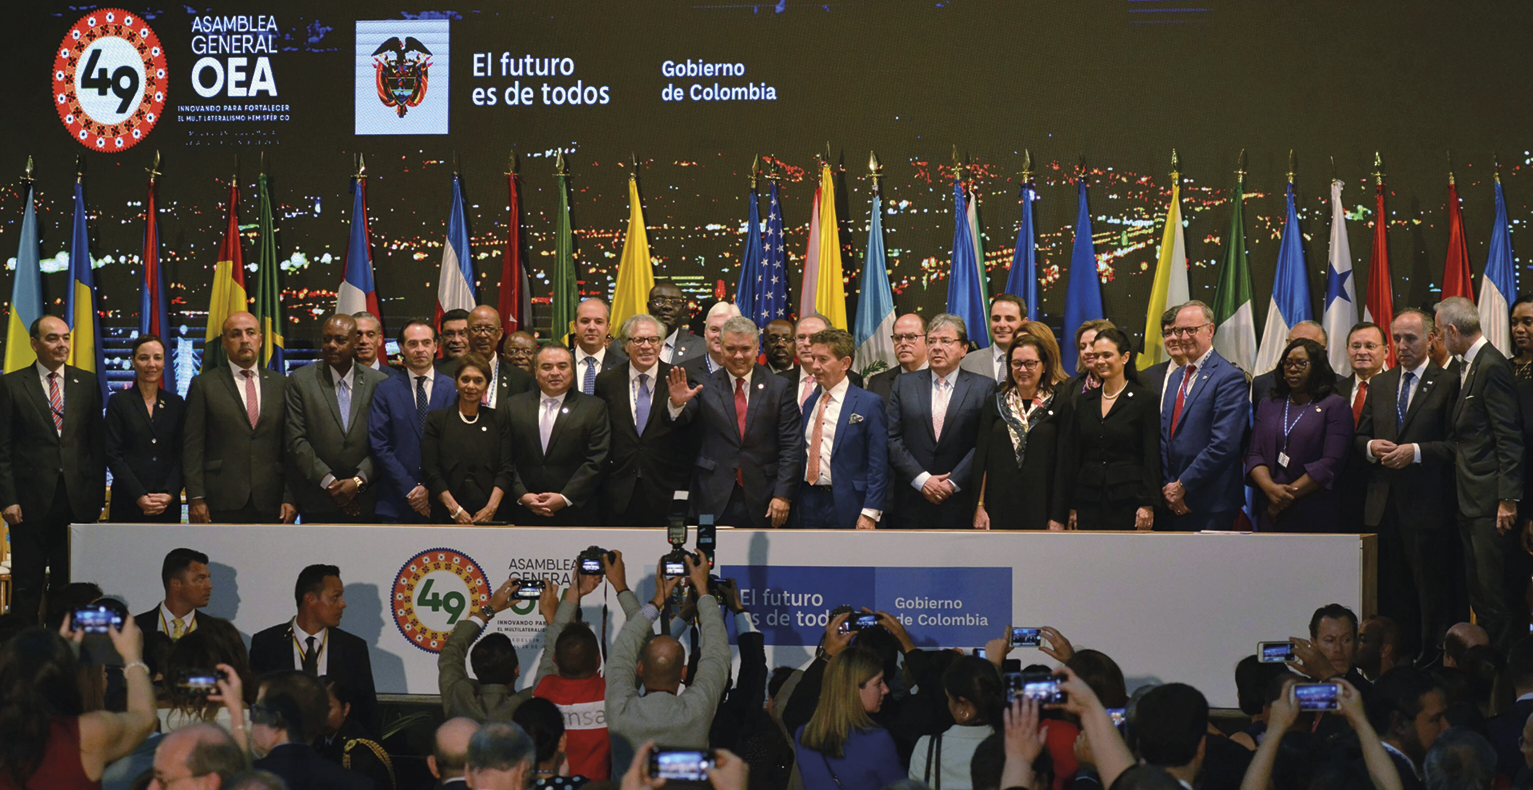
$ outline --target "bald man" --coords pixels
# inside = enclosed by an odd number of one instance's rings
[[[1299,339],[1308,339],[1313,340],[1325,348],[1329,342],[1324,328],[1317,322],[1307,319],[1296,324],[1288,331],[1286,343],[1290,343]],[[1259,403],[1264,397],[1269,397],[1279,372],[1278,367],[1254,377],[1251,384],[1251,404]]]
[[[390,376],[358,362],[355,351],[360,336],[357,319],[341,313],[329,317],[321,327],[321,361],[298,369],[289,380],[285,398],[287,406],[286,433],[288,450],[295,472],[300,478],[297,488],[298,505],[306,523],[369,522],[375,519],[377,493],[371,485],[379,480],[368,435],[368,420],[375,388]]]
[[[610,308],[601,298],[586,298],[577,306],[574,331],[572,335],[570,348],[574,352],[575,388],[585,395],[595,395],[595,382],[597,375],[608,369],[625,364],[627,360],[623,350],[611,339]]]
[[[481,355],[491,363],[490,380],[485,405],[495,409],[504,401],[517,394],[534,390],[536,386],[533,375],[513,365],[503,363],[498,351],[503,335],[500,315],[495,308],[485,305],[481,305],[470,311],[468,320],[469,350]]]
[[[718,599],[710,594],[701,595],[696,603],[700,654],[697,671],[685,694],[678,694],[682,682],[687,676],[685,654],[679,642],[668,636],[655,637],[645,644],[661,611],[678,584],[687,583],[703,593],[708,590],[709,565],[688,554],[686,577],[665,578],[663,563],[657,569],[657,591],[654,599],[629,618],[612,648],[606,672],[605,713],[611,739],[613,766],[628,765],[637,749],[650,739],[677,748],[708,749],[710,728],[728,677],[731,653]],[[638,696],[634,681],[635,675],[644,685],[645,695]]]
[[[200,723],[174,730],[159,741],[154,754],[152,787],[169,788],[192,788],[196,790],[217,790],[245,767],[245,755],[229,734],[216,724]]]
[[[468,786],[464,777],[469,742],[481,725],[466,717],[457,717],[446,721],[436,729],[432,753],[427,758],[427,766],[438,782],[432,790],[466,790]]]

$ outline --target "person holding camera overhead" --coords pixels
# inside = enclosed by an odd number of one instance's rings
[[[851,633],[841,634],[840,627],[852,613],[844,613],[836,616],[827,628],[826,652],[834,652],[825,670],[818,703],[810,720],[794,733],[795,751],[805,790],[879,790],[906,777],[893,737],[888,731],[876,725],[870,715],[879,711],[890,691],[884,677],[885,667],[877,654],[862,647],[850,647]]]
[[[1245,470],[1255,490],[1253,505],[1259,531],[1308,532],[1336,532],[1339,518],[1339,492],[1332,486],[1349,452],[1353,436],[1352,412],[1346,400],[1335,393],[1335,376],[1324,349],[1314,340],[1297,339],[1285,348],[1271,395],[1257,405],[1251,443],[1245,458]]]
[[[105,450],[107,465],[113,477],[109,520],[113,522],[179,522],[181,518],[180,492],[183,487],[181,457],[185,401],[174,392],[162,388],[166,357],[164,344],[156,335],[144,334],[135,339],[131,353],[131,361],[135,376],[133,388],[114,392],[107,400],[105,418]]]
[[[1154,507],[1160,497],[1160,459],[1159,410],[1154,393],[1140,385],[1133,367],[1132,341],[1122,329],[1108,328],[1098,333],[1086,353],[1102,386],[1075,397],[1072,421],[1061,452],[1061,486],[1072,493],[1063,500],[1070,506],[1072,527],[1084,530],[1150,530],[1154,521]]]
[[[1008,377],[1000,389],[986,400],[980,419],[973,478],[981,482],[972,525],[977,529],[1027,529],[1064,528],[1066,504],[1055,491],[1058,447],[1069,421],[1070,400],[1055,396],[1060,368],[1058,347],[1050,335],[1027,333],[1018,336],[1008,351]]]
[[[505,493],[511,489],[513,468],[509,423],[499,411],[483,405],[488,385],[489,363],[477,353],[469,352],[458,358],[454,372],[458,395],[456,405],[428,414],[421,445],[422,467],[432,503],[432,523],[468,524],[494,520]]]

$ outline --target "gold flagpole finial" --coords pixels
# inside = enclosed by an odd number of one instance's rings
[[[753,154],[753,158],[748,176],[750,189],[754,190],[758,187],[759,169],[759,163],[760,159],[759,154]]]
[[[1077,179],[1083,178],[1087,169],[1086,158],[1082,152],[1079,156],[1077,168]]]
[[[149,180],[151,185],[155,184],[157,178],[160,173],[158,169],[161,161],[160,151],[156,150],[152,164],[146,171],[149,175]],[[30,169],[30,158],[29,160],[29,171]]]
[[[359,152],[357,155],[355,178],[359,180],[363,180],[367,177],[366,174],[365,155]]]
[[[239,175],[239,155],[237,151],[234,155],[234,163],[233,174],[231,180],[234,184],[238,185]]]
[[[1236,173],[1238,185],[1243,186],[1244,180],[1247,173],[1246,167],[1247,163],[1246,149],[1242,148],[1238,156]]]
[[[1023,168],[1020,174],[1021,179],[1024,184],[1031,182],[1034,174],[1033,169],[1033,160],[1031,156],[1030,149],[1024,149],[1024,155]]]
[[[519,159],[517,153],[513,150],[508,155],[508,170],[503,174],[510,176],[516,176],[519,168]]]
[[[77,154],[76,162],[77,168],[77,181],[83,180],[83,174],[85,166],[83,154]]]
[[[1173,148],[1171,158],[1172,171],[1173,176],[1179,175],[1180,165],[1177,149]]]
[[[29,154],[24,173],[23,181],[29,184],[33,182],[33,172],[34,168],[33,163],[33,157]]]
[[[1289,185],[1293,185],[1295,181],[1296,162],[1294,150],[1290,148],[1288,162],[1287,180]]]
[[[883,177],[882,166],[875,152],[870,150],[869,161],[868,165],[870,173],[869,177],[872,183],[874,193],[879,194],[881,190],[881,181]]]
[[[954,175],[956,181],[963,181],[965,177],[966,167],[959,155],[955,143],[952,147],[952,156]]]
[[[1382,186],[1385,178],[1384,167],[1380,153],[1375,151],[1374,170],[1372,174],[1375,178],[1376,186]]]
[[[1332,178],[1333,182],[1339,180],[1337,173],[1337,169],[1335,161],[1334,156],[1331,156],[1330,158],[1332,173]]]
[[[1456,183],[1455,175],[1451,155],[1451,149],[1446,153],[1448,165],[1448,182],[1450,186],[1455,185]]]
[[[1498,184],[1500,183],[1499,167],[1499,156],[1494,154],[1493,155],[1493,176],[1494,182]]]
[[[566,166],[562,150],[562,148],[557,150],[556,155],[555,167],[556,171],[556,177],[562,178],[567,176]]]
[[[632,179],[636,178],[639,166],[639,161],[635,153],[631,151],[630,156],[631,167],[630,170],[630,178]]]
[[[265,154],[263,148],[259,154],[258,163],[258,176],[264,177],[266,173],[265,170]]]

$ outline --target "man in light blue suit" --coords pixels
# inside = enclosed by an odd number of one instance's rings
[[[429,494],[423,484],[421,446],[424,418],[428,412],[452,406],[458,394],[451,376],[436,371],[433,365],[437,350],[436,331],[429,322],[415,319],[404,326],[398,338],[407,369],[377,386],[368,420],[368,435],[376,466],[380,473],[377,515],[384,523],[424,523],[430,515]]]
[[[804,406],[803,421],[806,472],[796,509],[796,526],[803,528],[875,529],[882,515],[887,485],[887,426],[883,399],[853,384],[848,376],[855,352],[854,336],[842,329],[825,329],[810,338],[810,364],[819,388]]]
[[[1169,374],[1161,412],[1161,446],[1165,501],[1172,514],[1170,531],[1230,530],[1244,499],[1242,460],[1249,419],[1248,384],[1244,373],[1213,350],[1215,327],[1212,309],[1196,299],[1181,306],[1171,331],[1177,336],[1188,364]]]

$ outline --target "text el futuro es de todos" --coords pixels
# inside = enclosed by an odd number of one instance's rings
[[[472,76],[477,79],[499,80],[499,84],[474,86],[471,97],[474,106],[603,106],[612,102],[613,90],[609,85],[591,83],[578,74],[574,58],[521,55],[506,52],[472,52]],[[778,99],[775,86],[747,78],[745,64],[690,59],[664,60],[660,66],[661,76],[669,80],[661,90],[661,99],[668,102],[773,101]]]
[[[759,589],[742,587],[739,591],[742,606],[747,607],[753,622],[759,627],[823,627],[832,620],[831,610],[842,602],[828,602],[821,593],[792,591],[767,587]],[[991,624],[985,615],[965,611],[964,600],[933,598],[916,595],[895,597],[891,616],[905,627],[958,626],[985,627]]]

